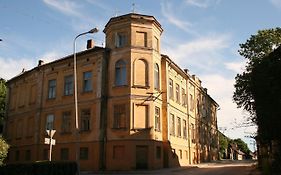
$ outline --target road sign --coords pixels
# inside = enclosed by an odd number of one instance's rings
[[[43,143],[48,144],[50,144],[50,139],[51,141],[51,145],[55,145],[56,141],[55,139],[45,138],[45,142]]]
[[[46,131],[50,138],[45,138],[44,142],[45,144],[49,144],[49,161],[53,160],[52,159],[52,145],[55,145],[55,139],[52,139],[56,131],[57,130],[46,130]]]
[[[46,130],[47,133],[50,137],[51,139],[53,137],[56,131],[57,130]]]

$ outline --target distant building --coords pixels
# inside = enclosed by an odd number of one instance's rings
[[[201,81],[194,75],[189,75],[188,70],[183,70],[166,55],[161,55],[160,49],[162,28],[159,22],[152,16],[131,13],[121,16],[111,18],[105,27],[106,47],[95,47],[89,44],[87,50],[77,53],[79,120],[79,136],[75,136],[75,118],[73,88],[73,54],[47,64],[45,64],[40,60],[38,66],[15,77],[8,81],[8,105],[5,129],[4,133],[11,146],[7,162],[11,163],[44,160],[48,159],[48,145],[43,144],[47,129],[55,129],[56,144],[53,148],[53,160],[75,160],[78,141],[79,161],[82,170],[97,170],[104,169],[111,170],[154,169],[168,167],[181,166],[218,159],[218,140],[217,119],[216,115],[218,104],[207,94],[207,90],[201,86]]]

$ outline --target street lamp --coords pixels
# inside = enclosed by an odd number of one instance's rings
[[[94,28],[86,32],[80,34],[76,36],[73,42],[73,52],[74,58],[73,56],[74,68],[74,95],[75,113],[75,128],[76,132],[75,132],[77,137],[76,144],[76,160],[78,167],[78,174],[80,174],[79,159],[79,147],[78,143],[79,139],[78,140],[79,132],[78,113],[78,104],[77,82],[77,68],[76,51],[76,42],[77,38],[83,35],[96,33],[98,32],[98,28]]]

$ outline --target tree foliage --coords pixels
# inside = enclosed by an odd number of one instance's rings
[[[231,143],[233,143],[237,144],[237,146],[239,149],[240,150],[246,154],[247,156],[250,152],[250,149],[249,149],[247,144],[240,138],[235,139],[231,140]]]
[[[272,29],[260,30],[256,35],[252,35],[244,44],[240,44],[240,48],[238,51],[240,55],[247,59],[247,63],[245,71],[243,73],[239,74],[235,77],[235,91],[233,97],[233,99],[236,103],[239,108],[242,108],[249,112],[250,112],[253,121],[256,122],[256,117],[255,102],[253,94],[251,85],[253,76],[252,71],[255,65],[259,64],[264,57],[270,53],[275,49],[281,44],[281,28],[276,28]]]
[[[7,157],[9,146],[1,136],[0,138],[0,166],[3,165],[3,162],[6,157]]]
[[[220,151],[221,153],[225,153],[225,151],[228,147],[229,141],[230,139],[221,133],[219,131],[219,137]]]
[[[252,76],[251,89],[253,96],[255,100],[255,106],[257,122],[259,129],[259,136],[264,140],[281,140],[280,132],[281,120],[281,90],[280,92],[281,86],[281,81],[280,77],[281,73],[281,46],[258,63],[255,63],[252,72]]]
[[[7,94],[6,87],[6,81],[4,79],[0,78],[0,133],[1,133],[3,121],[4,120],[5,112],[6,96],[6,92]]]

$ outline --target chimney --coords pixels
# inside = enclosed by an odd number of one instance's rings
[[[38,62],[38,66],[40,66],[44,64],[44,61],[43,60],[39,60]]]
[[[207,94],[208,89],[206,88],[204,88],[204,90]]]
[[[188,69],[184,69],[184,71],[187,75],[189,71]]]
[[[87,40],[87,49],[95,48],[94,47],[94,42],[91,38],[90,40]]]

